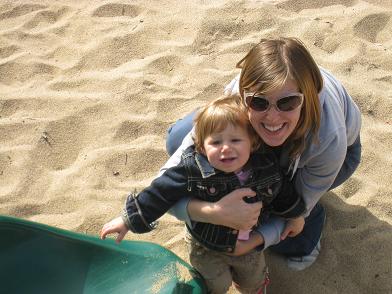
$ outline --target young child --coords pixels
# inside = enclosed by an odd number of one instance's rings
[[[199,111],[195,120],[194,139],[195,145],[188,148],[182,153],[180,164],[168,169],[149,186],[136,196],[130,195],[127,200],[123,215],[104,225],[100,235],[103,240],[109,233],[118,233],[117,242],[121,241],[129,230],[136,233],[150,232],[155,226],[155,221],[165,213],[181,198],[188,195],[206,201],[215,202],[236,189],[243,187],[251,188],[257,196],[244,197],[244,201],[251,203],[262,200],[263,210],[259,220],[270,214],[291,218],[300,215],[305,209],[303,200],[292,189],[291,183],[282,175],[274,153],[268,148],[262,145],[249,122],[246,109],[239,96],[228,96],[212,101]],[[190,242],[190,262],[203,276],[211,293],[226,293],[233,281],[243,293],[255,293],[262,287],[264,280],[265,263],[263,253],[255,249],[244,255],[233,256],[237,244],[252,246],[252,242],[258,233],[252,231],[248,237],[246,233],[224,226],[200,222],[194,222],[192,227],[187,225]],[[238,235],[243,235],[244,241],[238,240]]]

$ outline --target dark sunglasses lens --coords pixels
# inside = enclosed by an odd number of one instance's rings
[[[277,102],[277,107],[278,107],[280,111],[291,111],[295,109],[300,105],[302,100],[301,96],[290,96],[279,99]]]
[[[265,99],[260,97],[254,96],[255,97],[251,97],[250,100],[249,106],[253,109],[257,111],[264,111],[268,109],[269,105],[269,104],[268,100]]]

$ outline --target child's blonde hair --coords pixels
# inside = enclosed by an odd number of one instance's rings
[[[256,150],[261,144],[261,140],[258,134],[254,130],[249,121],[247,110],[243,103],[242,103],[240,95],[231,95],[218,98],[210,102],[198,111],[194,120],[195,124],[195,128],[194,141],[197,152],[204,152],[204,142],[207,137],[214,133],[221,132],[230,124],[234,126],[239,126],[245,129],[248,133],[251,143],[252,151]]]

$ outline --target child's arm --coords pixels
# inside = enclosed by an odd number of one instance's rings
[[[123,217],[118,217],[105,224],[101,230],[100,235],[100,239],[105,239],[108,234],[114,233],[118,233],[118,235],[116,238],[116,242],[119,243],[121,242],[128,231],[128,228],[122,218]]]
[[[189,195],[187,173],[184,165],[181,162],[180,164],[168,169],[159,177],[154,180],[149,187],[148,187],[136,196],[132,195],[128,196],[122,220],[128,229],[135,233],[143,233],[151,231],[154,227],[151,223],[155,221],[168,211],[175,203],[183,197]]]

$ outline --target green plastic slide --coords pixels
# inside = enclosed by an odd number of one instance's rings
[[[98,238],[16,218],[0,216],[0,292],[10,294],[28,294],[32,293],[47,294],[80,294],[161,293],[206,293],[206,288],[200,275],[175,254],[161,246],[148,242],[124,241],[117,245],[113,240],[102,240]]]

